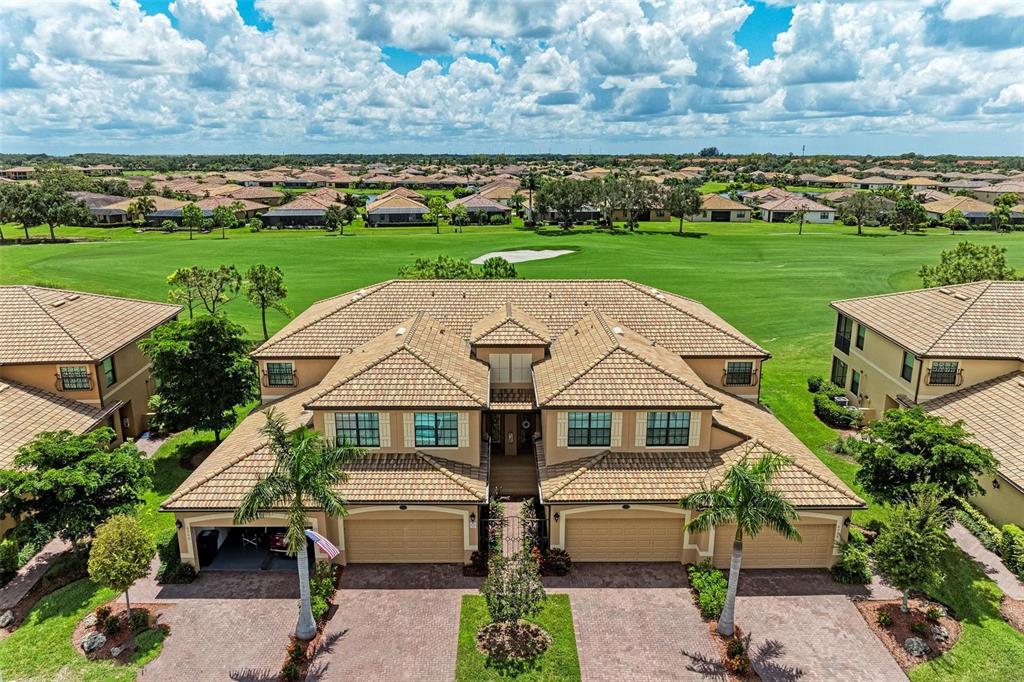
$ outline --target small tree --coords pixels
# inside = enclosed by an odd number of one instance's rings
[[[182,225],[189,230],[189,239],[192,240],[194,231],[202,228],[204,219],[202,210],[194,203],[190,203],[181,208],[181,213]]]
[[[877,197],[867,192],[857,192],[850,197],[843,207],[845,214],[854,220],[857,226],[857,235],[863,235],[862,229],[864,224],[869,221],[877,219],[880,213],[880,206]]]
[[[331,205],[326,209],[324,216],[324,225],[326,230],[331,232],[340,230],[343,234],[344,221],[341,207],[337,205]]]
[[[683,234],[683,224],[684,218],[691,218],[701,211],[702,198],[697,189],[688,183],[674,185],[666,193],[664,201],[665,206],[673,216],[679,219],[679,235]]]
[[[1017,272],[1006,264],[1006,249],[995,245],[980,245],[962,240],[953,250],[943,251],[940,255],[940,263],[935,266],[922,266],[918,273],[924,287],[934,287],[952,285],[987,280],[1014,280],[1019,278]]]
[[[167,279],[169,287],[168,298],[170,302],[185,306],[188,310],[189,320],[194,318],[194,308],[199,298],[199,289],[203,276],[203,269],[195,265],[175,270]]]
[[[969,223],[963,213],[957,209],[952,209],[943,216],[942,225],[954,232],[957,230],[965,230],[969,227]]]
[[[770,453],[753,463],[745,457],[727,470],[723,481],[711,487],[702,486],[701,490],[683,498],[680,503],[684,508],[697,510],[698,514],[686,527],[693,532],[707,532],[716,526],[733,523],[737,526],[733,541],[726,601],[718,623],[718,633],[730,638],[734,633],[735,603],[742,560],[744,537],[754,537],[767,527],[774,530],[787,539],[802,540],[793,522],[799,518],[795,508],[772,487],[773,478],[792,460]]]
[[[412,266],[403,266],[398,273],[399,278],[406,279],[480,279],[480,273],[468,260],[444,255],[440,255],[435,259],[417,258]]]
[[[131,617],[129,589],[134,582],[148,575],[151,561],[156,550],[155,542],[148,536],[135,516],[119,515],[113,517],[97,528],[88,559],[88,570],[90,578],[97,583],[124,593],[128,617]]]
[[[885,577],[888,582],[902,591],[901,611],[907,612],[910,590],[921,590],[937,576],[942,552],[949,545],[945,530],[949,523],[949,510],[944,508],[941,498],[933,490],[919,489],[913,503],[904,503],[896,507],[888,525],[880,534],[873,546],[873,556],[876,569]]]
[[[926,219],[926,212],[920,203],[915,199],[909,186],[905,186],[898,195],[892,210],[893,218],[901,232],[905,234],[911,229],[914,228]]]
[[[484,261],[481,274],[484,279],[513,279],[517,278],[517,272],[514,264],[501,257],[491,257]]]
[[[490,561],[489,573],[480,590],[485,599],[488,612],[493,622],[514,624],[524,618],[539,613],[546,595],[536,562],[525,552],[520,552],[510,558],[497,553]]]
[[[241,276],[234,266],[221,265],[218,269],[197,268],[197,292],[199,299],[208,312],[212,315],[216,314],[218,307],[227,304],[232,299],[229,295],[237,293],[241,287]]]
[[[153,466],[130,441],[111,449],[115,434],[111,428],[104,427],[82,434],[77,434],[67,430],[41,433],[20,449],[14,459],[14,467],[0,472],[0,487],[5,493],[0,499],[0,509],[5,514],[23,518],[23,522],[36,537],[59,537],[76,545],[95,532],[96,527],[114,515],[133,513],[150,486]]]
[[[799,225],[798,234],[801,235],[805,221],[807,210],[802,208],[798,208],[791,213],[786,219],[788,222]]]
[[[276,266],[270,267],[259,263],[249,268],[244,277],[243,286],[249,302],[260,308],[263,335],[265,340],[269,338],[266,320],[266,313],[269,307],[285,315],[291,315],[291,311],[281,302],[287,297],[287,289],[284,283],[283,274],[280,268]]]
[[[1002,231],[1003,226],[1009,224],[1011,217],[1011,213],[1008,206],[997,204],[988,215],[990,224],[993,229],[997,231]]]
[[[449,212],[449,221],[452,225],[463,226],[470,224],[470,216],[468,211],[464,205],[460,204],[456,204]]]
[[[440,221],[448,215],[449,211],[443,197],[435,196],[428,201],[428,207],[431,217],[435,223],[436,234],[439,234],[440,225]]]
[[[164,219],[161,223],[160,227],[164,232],[169,233],[173,233],[177,227],[176,223],[172,220],[168,219]]]
[[[865,429],[865,439],[851,441],[859,467],[855,480],[877,500],[892,503],[906,502],[913,497],[915,485],[927,483],[937,485],[945,492],[967,498],[984,492],[978,481],[978,476],[994,471],[997,462],[990,450],[976,443],[963,428],[963,422],[950,422],[941,417],[928,414],[919,407],[908,409],[896,409],[886,412],[883,418],[872,423]]]
[[[156,204],[154,199],[148,196],[140,196],[130,203],[128,210],[128,214],[131,218],[133,222],[139,225],[144,224],[148,215],[156,210]]]
[[[222,239],[226,239],[226,229],[232,229],[237,227],[239,221],[235,213],[245,207],[239,202],[234,202],[229,205],[223,205],[215,207],[212,211],[212,218],[215,227],[220,227],[222,234]]]
[[[174,321],[158,327],[149,337],[140,341],[139,346],[151,361],[154,374],[161,384],[158,393],[170,413],[179,416],[185,423],[180,425],[213,430],[219,444],[222,430],[235,423],[234,406],[248,402],[256,395],[256,371],[248,354],[249,346],[244,339],[244,328],[220,316],[207,316],[188,321]]]

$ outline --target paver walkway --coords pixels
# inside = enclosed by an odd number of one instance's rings
[[[440,565],[405,565],[356,564],[345,567],[337,595],[338,610],[325,628],[322,647],[315,657],[308,680],[350,680],[362,682],[451,682],[454,678],[462,595],[477,593],[482,579],[463,577],[460,566]]]
[[[666,680],[701,680],[720,676],[721,671],[707,625],[701,618],[690,593],[685,568],[678,564],[575,563],[569,576],[544,578],[549,593],[568,593],[572,609],[582,676],[584,682],[660,682]]]
[[[63,540],[55,538],[46,545],[27,563],[20,569],[12,580],[0,590],[0,613],[12,608],[38,583],[54,560],[72,547]]]
[[[298,588],[296,575],[284,572],[230,572],[209,571],[201,573],[192,584],[158,586],[150,577],[134,585],[131,595],[134,602],[167,603],[172,605],[159,620],[171,628],[159,657],[142,670],[140,680],[186,680],[198,682],[232,680],[248,682],[277,680],[297,615]]]
[[[851,598],[889,599],[898,597],[898,591],[877,582],[869,586],[851,586],[835,584],[825,570],[749,570],[742,571],[737,606],[736,623],[751,637],[750,652],[753,666],[764,681],[817,681],[856,680],[860,682],[888,682],[907,679],[902,670],[868,626]]]
[[[947,532],[960,548],[979,564],[989,578],[993,580],[1008,597],[1019,600],[1024,599],[1024,584],[1005,566],[1000,557],[984,547],[974,535],[959,523],[955,523]]]

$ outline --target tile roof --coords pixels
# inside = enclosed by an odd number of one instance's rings
[[[428,212],[428,208],[422,203],[411,198],[397,194],[391,194],[382,198],[379,198],[366,206],[366,212],[383,212],[424,213]]]
[[[994,206],[971,197],[956,196],[952,196],[946,199],[942,199],[924,204],[923,207],[926,212],[935,214],[944,215],[948,212],[955,209],[966,215],[971,214],[981,214],[987,216],[994,208]]]
[[[768,357],[768,353],[699,302],[625,280],[475,280],[471,281],[391,280],[315,303],[253,352],[256,358],[338,357],[422,311],[467,340],[473,324],[505,302],[510,301],[547,326],[553,335],[558,335],[593,310],[599,310],[643,336],[677,354],[689,357]]]
[[[245,186],[230,192],[227,196],[237,199],[247,199],[257,201],[277,200],[284,196],[283,192],[278,191],[267,187],[251,186]]]
[[[291,201],[270,209],[267,215],[295,210],[309,210],[324,211],[332,205],[340,207],[344,205],[344,193],[331,188],[323,187],[303,194]]]
[[[0,364],[59,362],[97,362],[178,314],[183,307],[176,305],[34,286],[0,286]]]
[[[760,209],[770,211],[793,211],[802,210],[816,212],[834,212],[836,209],[824,205],[804,197],[793,196],[779,199],[761,204]]]
[[[489,397],[489,370],[486,365],[472,358],[468,343],[425,314],[419,313],[402,324],[340,358],[317,387],[317,393],[305,404],[309,408],[357,407],[394,408],[414,408],[437,407],[478,409],[487,406]]]
[[[547,465],[541,442],[537,443],[541,490],[544,503],[558,502],[611,501],[677,502],[684,495],[721,480],[728,466],[746,456],[756,459],[771,451],[793,459],[775,479],[775,488],[797,507],[861,507],[864,503],[774,416],[764,408],[712,388],[708,389],[723,405],[714,415],[715,424],[745,438],[735,446],[708,452],[605,452],[559,464]]]
[[[272,408],[283,416],[290,428],[311,424],[311,414],[303,406],[315,389],[306,389],[292,394],[251,414],[243,420],[161,506],[165,510],[210,509],[235,510],[252,486],[267,475],[274,465],[273,456],[266,447],[266,439],[262,432],[268,410]],[[486,457],[482,466],[476,467],[417,451],[401,453],[370,453],[352,463],[348,470],[348,480],[337,489],[351,503],[409,502],[446,503],[481,503],[487,500],[488,467]]]
[[[962,420],[965,428],[978,443],[992,450],[999,462],[998,471],[1017,488],[1024,492],[1024,372],[1018,371],[964,388],[922,403],[921,407],[928,412],[942,416],[953,421]]]
[[[726,197],[716,194],[707,194],[702,196],[701,201],[701,210],[750,211],[749,207],[741,203],[733,201]]]
[[[447,203],[447,208],[452,209],[458,205],[462,205],[469,211],[478,211],[482,210],[487,211],[501,212],[502,213],[512,211],[509,207],[485,196],[478,193],[459,198]]]
[[[547,346],[551,339],[551,332],[545,324],[510,302],[506,303],[480,319],[470,328],[469,342],[478,346]]]
[[[66,430],[82,433],[97,425],[122,404],[119,400],[106,408],[96,407],[34,387],[7,380],[0,379],[0,469],[10,468],[19,448],[28,443],[39,433]]]
[[[490,409],[493,411],[531,411],[536,408],[535,395],[532,388],[492,388],[490,394]]]
[[[552,345],[550,358],[534,366],[534,379],[538,405],[549,408],[611,406],[718,408],[719,404],[710,394],[707,386],[681,358],[670,350],[656,345],[601,313],[592,312],[558,337]]]
[[[973,283],[902,292],[833,302],[832,307],[841,313],[864,324],[919,356],[962,358],[1011,358],[1024,360],[1024,281],[983,281]]]

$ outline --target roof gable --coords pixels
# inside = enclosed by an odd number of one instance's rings
[[[508,302],[479,320],[472,326],[469,336],[470,343],[480,346],[527,346],[548,345],[551,335],[550,331],[545,324],[512,303]]]

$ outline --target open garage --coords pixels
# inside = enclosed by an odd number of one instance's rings
[[[296,570],[296,559],[287,555],[284,539],[285,527],[195,527],[195,544],[199,565],[202,570],[258,571]],[[307,552],[311,565],[314,559],[314,548],[312,542],[307,543]]]

